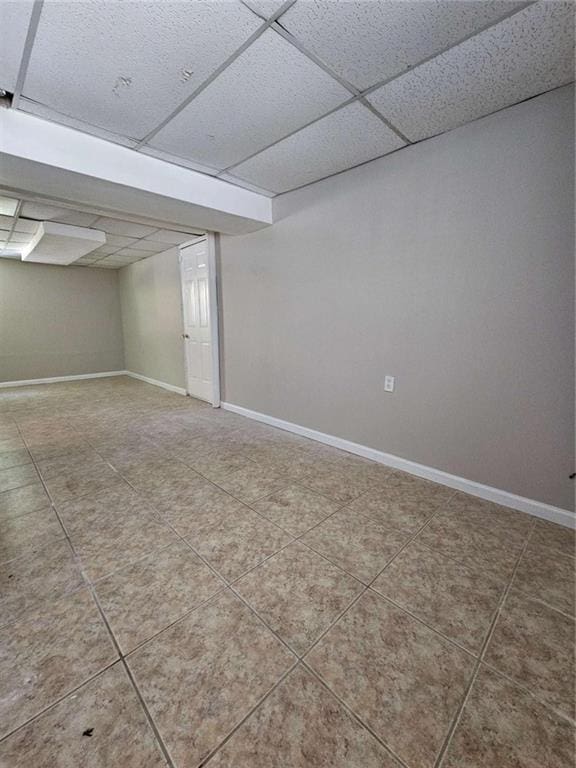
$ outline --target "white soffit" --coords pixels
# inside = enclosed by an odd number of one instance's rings
[[[10,92],[14,92],[18,76],[20,64],[23,55],[27,33],[33,6],[33,0],[0,0],[0,88]]]
[[[363,0],[339,2],[332,0],[308,0],[295,3],[280,19],[282,26],[295,36],[337,73],[362,90],[405,71],[424,59],[456,43],[524,4],[513,0],[451,0],[447,2],[411,1],[369,1]]]
[[[243,159],[329,111],[350,98],[350,92],[343,87],[294,47],[273,31],[268,30],[256,41],[157,135],[151,141],[151,145],[160,149],[216,168],[223,169]]]
[[[353,103],[316,122],[234,168],[233,175],[267,188],[275,188],[278,193],[303,185],[391,152],[404,146],[404,142],[367,108],[359,103]]]
[[[478,35],[372,93],[367,99],[413,141],[423,139],[455,127],[555,87],[571,82],[574,78],[574,3],[553,1],[536,3],[492,28]]]
[[[68,265],[89,253],[105,243],[106,239],[105,233],[97,230],[50,222],[41,222],[36,233],[30,243],[22,249],[22,260],[27,261],[59,265]]]
[[[57,111],[88,123],[129,137],[142,138],[183,101],[259,28],[261,20],[240,3],[218,0],[207,2],[175,2],[171,0],[130,2],[116,2],[108,0],[86,0],[82,2],[44,1],[22,96],[49,106]]]

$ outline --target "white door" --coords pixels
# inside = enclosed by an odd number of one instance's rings
[[[205,239],[182,249],[180,257],[183,300],[185,357],[187,372],[187,391],[191,396],[212,402],[213,396],[213,372],[209,270],[208,245]]]

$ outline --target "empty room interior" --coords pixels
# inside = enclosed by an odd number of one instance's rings
[[[0,768],[573,768],[576,764],[575,627],[575,437],[574,48],[575,4],[563,0],[0,0]]]

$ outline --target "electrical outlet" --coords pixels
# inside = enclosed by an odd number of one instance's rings
[[[394,391],[395,383],[395,378],[394,376],[390,376],[386,375],[384,381],[384,390],[387,392],[392,392]]]

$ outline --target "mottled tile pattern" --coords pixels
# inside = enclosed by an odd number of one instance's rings
[[[445,635],[474,653],[478,652],[488,631],[503,591],[503,584],[486,576],[476,574],[464,565],[414,542],[406,547],[372,584],[372,588],[412,613]]]
[[[419,622],[373,593],[366,592],[312,650],[305,659],[346,704],[353,709],[398,756],[410,765],[433,766],[472,671],[474,658],[441,638]]]
[[[267,623],[297,654],[302,655],[320,635],[352,601],[360,593],[362,586],[356,580],[296,541],[236,582],[235,588]]]
[[[107,631],[89,591],[84,590],[30,613],[20,621],[0,630],[0,645],[2,652],[0,659],[0,736],[6,735],[113,662],[117,656]]]
[[[575,532],[295,435],[128,378],[118,377],[0,390],[0,768],[161,768],[168,757],[176,768],[409,768],[431,768],[441,754],[441,768],[573,768],[574,582]]]
[[[239,599],[229,593],[215,598],[186,617],[128,657],[128,663],[158,728],[177,764],[198,766],[293,664],[294,658]]]

